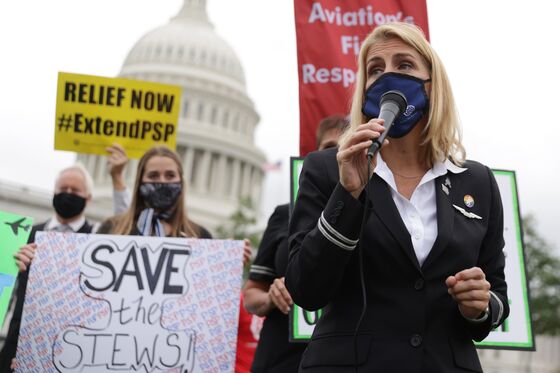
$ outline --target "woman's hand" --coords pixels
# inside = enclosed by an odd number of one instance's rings
[[[36,248],[38,244],[32,243],[22,246],[14,255],[15,260],[20,272],[26,271],[33,259],[35,255]]]
[[[267,316],[274,308],[278,308],[283,313],[288,314],[293,303],[292,299],[284,284],[284,277],[281,278],[276,278],[272,284],[261,281],[256,281],[249,279],[246,283],[243,290],[244,306],[249,313],[261,316]]]
[[[486,280],[484,272],[479,267],[473,267],[462,271],[453,276],[449,276],[446,280],[446,284],[448,288],[448,292],[458,304],[461,312],[464,317],[474,319],[479,318],[489,305],[490,295],[490,283]]]
[[[290,310],[292,304],[293,306],[293,301],[290,294],[286,288],[284,283],[285,279],[284,277],[280,278],[276,278],[270,286],[268,293],[270,300],[274,306],[278,308],[282,312],[287,315]]]
[[[354,198],[358,198],[374,170],[376,164],[375,157],[371,160],[370,175],[367,175],[367,150],[372,143],[372,139],[378,138],[385,129],[383,126],[385,120],[379,119],[373,119],[366,123],[358,126],[353,134],[340,147],[337,154],[337,159],[340,176],[340,183]],[[383,145],[387,144],[388,140],[385,140]]]
[[[121,191],[125,189],[126,185],[124,181],[124,175],[123,177],[124,170],[129,160],[125,150],[120,144],[114,143],[113,145],[106,148],[106,151],[110,153],[107,159],[108,167],[110,175],[112,179],[114,189]]]

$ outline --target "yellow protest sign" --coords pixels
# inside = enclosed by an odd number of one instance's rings
[[[114,143],[119,143],[125,148],[129,157],[138,159],[148,149],[155,145],[165,145],[175,150],[181,97],[181,87],[158,83],[120,78],[111,78],[60,72],[58,78],[55,126],[55,149],[104,155],[108,154],[104,148]]]

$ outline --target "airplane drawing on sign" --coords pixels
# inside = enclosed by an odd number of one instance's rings
[[[23,218],[11,223],[7,222],[5,222],[5,224],[10,226],[12,230],[15,235],[18,235],[18,231],[20,227],[21,228],[25,231],[28,232],[31,226],[30,224],[26,225],[20,224],[26,219],[25,217]]]

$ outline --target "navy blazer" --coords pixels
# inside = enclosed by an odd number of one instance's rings
[[[468,169],[460,174],[447,173],[435,180],[437,210],[438,236],[425,262],[420,266],[415,254],[410,236],[393,201],[389,186],[375,173],[371,180],[369,200],[365,201],[365,192],[356,200],[340,184],[335,148],[308,154],[303,166],[298,196],[290,223],[290,255],[286,278],[286,285],[295,303],[309,310],[324,308],[324,313],[317,325],[300,365],[300,372],[354,372],[356,364],[361,372],[444,373],[482,371],[473,340],[483,340],[492,329],[502,323],[509,313],[504,268],[503,212],[498,187],[491,171],[479,163],[468,161],[462,166]],[[491,298],[489,316],[484,322],[474,323],[461,316],[457,304],[448,293],[445,281],[447,277],[475,265],[483,270],[494,294]],[[354,345],[354,335],[363,304],[358,257],[362,250],[367,309]],[[364,210],[367,218],[358,249],[352,249],[352,243],[359,238]],[[474,197],[475,205],[468,209],[462,199],[468,194]],[[470,218],[456,209],[453,204],[477,215],[482,219]],[[322,212],[325,224],[317,224]]]

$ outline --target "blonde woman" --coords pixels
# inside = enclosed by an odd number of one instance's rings
[[[304,162],[297,201],[290,223],[290,257],[285,279],[286,286],[295,303],[308,310],[325,309],[300,364],[300,372],[415,372],[444,373],[482,371],[472,339],[481,341],[508,316],[507,288],[504,277],[503,232],[502,206],[496,182],[490,170],[479,163],[465,160],[452,91],[442,63],[419,28],[409,24],[395,23],[377,27],[364,41],[359,57],[357,78],[351,111],[351,127],[340,141],[338,150],[310,154]],[[368,174],[367,150],[385,129],[383,120],[379,119],[380,96],[391,90],[400,90],[409,102],[405,113],[396,119],[381,150],[371,160]]]

